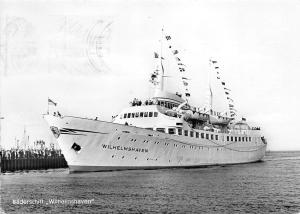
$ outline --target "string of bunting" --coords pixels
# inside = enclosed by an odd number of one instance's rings
[[[168,46],[171,52],[174,56],[175,59],[177,63],[178,69],[181,74],[182,83],[184,87],[186,97],[190,97],[190,94],[188,86],[189,86],[189,82],[188,81],[189,79],[184,76],[184,72],[186,71],[186,65],[182,63],[182,60],[178,57],[179,53],[179,51],[178,50],[173,48],[170,41],[172,39],[171,36],[167,35],[165,38],[169,44]]]
[[[219,63],[215,60],[211,60],[210,58],[210,61],[211,65],[216,72],[217,79],[221,81],[221,84],[223,87],[226,98],[228,101],[228,105],[229,109],[230,117],[234,117],[236,114],[236,110],[234,106],[234,102],[230,95],[230,91],[232,91],[226,87],[225,88],[226,84],[225,82],[221,80],[219,69],[219,66],[216,64]]]

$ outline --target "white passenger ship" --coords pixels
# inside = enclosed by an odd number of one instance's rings
[[[163,35],[161,42],[167,44],[167,48],[177,67],[178,72],[164,66],[167,54],[163,54],[163,47],[160,54],[154,53],[157,66],[150,79],[155,89],[153,97],[143,102],[136,99],[110,122],[92,119],[70,116],[62,116],[57,113],[44,115],[65,157],[71,172],[119,170],[126,169],[145,169],[187,167],[199,167],[203,166],[248,163],[260,161],[264,157],[267,144],[265,139],[260,132],[260,128],[254,128],[249,126],[244,118],[237,122],[233,101],[229,95],[230,91],[221,79],[218,64],[215,60],[210,60],[211,68],[209,82],[209,102],[204,108],[195,108],[190,104],[191,96],[188,88],[190,79],[186,77],[186,66],[179,57],[179,51],[172,48],[171,37]],[[215,97],[213,83],[223,90],[225,109],[218,111],[214,101]],[[174,89],[174,83],[177,78],[178,87]],[[167,85],[172,84],[173,89]]]

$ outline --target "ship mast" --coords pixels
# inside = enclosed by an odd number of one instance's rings
[[[160,46],[161,44],[160,57],[161,70],[160,79],[160,90],[163,91],[164,89],[164,69],[162,61],[163,59],[163,54],[162,56],[163,52],[162,50],[163,48],[163,27],[162,30],[161,35]]]
[[[209,103],[209,111],[211,111],[213,107],[213,96],[211,83],[212,67],[213,62],[211,58],[209,64],[210,68],[209,75],[208,74],[209,89],[209,95],[208,99]]]

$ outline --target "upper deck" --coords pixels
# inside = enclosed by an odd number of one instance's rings
[[[142,103],[138,101],[122,111],[113,121],[115,123],[121,124],[159,131],[161,132],[178,135],[186,130],[187,132],[191,132],[204,131],[220,133],[237,136],[260,136],[260,130],[257,128],[251,128],[245,121],[241,121],[232,124],[225,129],[222,129],[205,123],[201,126],[197,127],[192,127],[189,123],[185,121],[184,117],[177,115],[168,114],[168,112],[171,112],[171,109],[165,106],[159,105],[156,103],[149,101]]]

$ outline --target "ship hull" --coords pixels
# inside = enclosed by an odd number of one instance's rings
[[[266,146],[259,137],[252,136],[252,142],[226,142],[228,134],[200,131],[206,134],[218,136],[218,140],[212,140],[193,137],[172,135],[136,127],[83,118],[73,117],[57,117],[46,115],[44,116],[55,136],[69,166],[71,172],[109,171],[116,170],[141,169],[175,168],[182,167],[186,168],[218,165],[237,164],[261,161],[265,154]]]
[[[229,164],[231,163],[223,164],[204,164],[180,166],[121,166],[123,167],[117,166],[96,166],[76,165],[70,165],[69,167],[69,171],[70,173],[89,172],[96,172],[113,171],[132,170],[147,170],[166,169],[170,169],[183,168],[187,169],[198,168],[202,168],[218,166],[236,165],[245,164],[260,162],[263,160],[259,159],[261,160],[256,160],[252,162],[239,163],[235,163]]]

